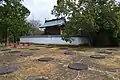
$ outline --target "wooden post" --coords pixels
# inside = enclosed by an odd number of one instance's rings
[[[20,42],[18,42],[17,45],[20,45]]]
[[[28,46],[32,45],[30,44],[32,43],[28,43]]]
[[[14,48],[17,48],[17,46],[15,42],[14,44]]]
[[[22,43],[22,46],[25,46],[25,43]]]
[[[9,42],[9,46],[12,46],[12,44],[13,43]]]
[[[9,43],[5,42],[5,46],[8,46],[8,44]]]

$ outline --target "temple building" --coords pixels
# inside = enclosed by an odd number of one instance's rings
[[[39,28],[45,28],[44,36],[45,35],[61,35],[66,22],[65,18],[61,17],[63,18],[54,19],[50,20],[45,20],[45,23]]]
[[[62,45],[75,45],[88,44],[89,43],[87,39],[85,37],[81,37],[77,36],[79,37],[73,37],[75,36],[71,37],[73,41],[71,43],[69,42],[64,41],[61,36],[61,35],[63,32],[66,22],[65,18],[61,17],[63,18],[51,19],[53,20],[45,20],[44,24],[40,26],[40,29],[44,29],[44,33],[39,35],[33,35],[27,36],[23,36],[20,38],[20,42],[23,43],[27,43],[28,42],[38,44],[42,44],[49,45],[47,44]]]

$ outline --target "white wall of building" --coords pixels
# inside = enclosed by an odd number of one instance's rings
[[[21,37],[20,40],[21,43],[27,43],[28,42],[38,44],[52,44],[65,45],[74,45],[87,44],[88,42],[89,41],[85,38],[81,37],[72,37],[73,41],[71,42],[73,43],[67,42],[63,40],[62,39],[60,36],[41,36],[33,37],[35,36],[31,37],[33,36],[28,36],[24,37]]]

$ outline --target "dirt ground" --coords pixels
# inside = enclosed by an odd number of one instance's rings
[[[62,53],[66,50],[61,50],[59,49],[60,47],[53,46],[53,48],[47,48],[44,46],[33,45],[28,48],[24,49],[18,48],[9,48],[13,51],[21,51],[22,53],[26,53],[33,54],[32,56],[24,57],[13,56],[12,54],[16,54],[14,53],[9,53],[9,51],[0,51],[0,66],[5,65],[12,63],[20,65],[19,66],[19,70],[16,71],[12,73],[3,75],[0,75],[0,80],[24,80],[25,77],[30,76],[38,76],[36,75],[47,77],[48,79],[49,80],[120,80],[120,48],[114,48],[118,50],[119,51],[110,50],[114,53],[112,54],[104,54],[99,52],[104,51],[111,51],[109,50],[105,50],[108,48],[95,48],[83,47],[79,47],[85,49],[85,51],[77,51],[76,49],[77,47],[72,48],[68,47],[68,49],[76,53],[77,54],[69,55],[64,54]],[[88,70],[83,70],[79,71],[70,69],[68,67],[69,64],[74,62],[79,63],[83,63],[89,66]],[[54,60],[49,62],[42,62],[38,61],[39,58],[43,58],[44,57],[50,57],[54,58]],[[97,55],[95,54],[100,54],[105,56],[105,59],[98,59],[90,58],[91,55]],[[32,49],[36,49],[36,48],[40,50],[29,50]],[[3,49],[1,48],[0,48],[1,50]]]

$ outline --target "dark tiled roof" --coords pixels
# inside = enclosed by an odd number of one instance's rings
[[[39,28],[43,28],[56,26],[63,26],[61,25],[65,24],[66,21],[65,18],[56,18],[58,19],[46,20],[45,23]]]

